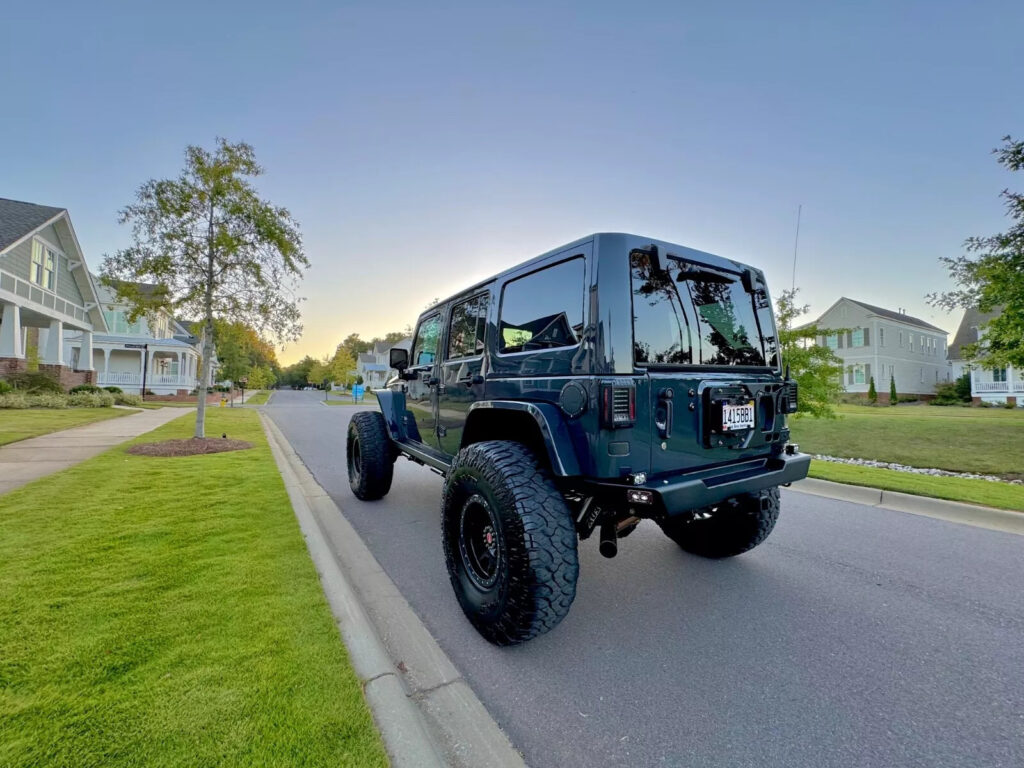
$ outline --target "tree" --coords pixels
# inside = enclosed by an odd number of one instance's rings
[[[891,374],[890,381],[890,400],[889,405],[893,406],[897,405],[898,400],[898,396],[894,378]]]
[[[798,383],[798,413],[806,413],[818,418],[835,418],[834,404],[843,390],[841,382],[842,362],[829,347],[817,345],[817,338],[822,332],[814,322],[794,328],[793,321],[807,312],[808,307],[795,305],[796,290],[783,292],[777,302],[776,320],[783,363],[789,366],[790,374]]]
[[[964,245],[967,253],[958,257],[940,259],[960,288],[953,291],[928,295],[930,303],[947,309],[976,307],[982,312],[1000,311],[999,315],[984,325],[984,341],[963,346],[964,355],[986,368],[998,368],[1010,365],[1024,369],[1024,195],[1004,189],[1000,195],[1005,201],[1008,215],[1013,222],[1008,231],[990,236],[969,238]],[[1004,147],[993,149],[999,163],[1011,172],[1024,170],[1024,141],[1013,141],[1010,136],[1004,136]]]
[[[873,376],[869,379],[868,400],[871,404],[877,404],[878,397]]]
[[[358,359],[359,354],[369,351],[373,345],[373,341],[365,341],[361,339],[358,333],[351,333],[340,343],[339,348],[344,348],[347,353],[351,355],[353,359]]]
[[[185,167],[177,179],[149,180],[138,189],[135,201],[120,212],[120,222],[132,226],[132,246],[104,259],[101,279],[130,307],[129,321],[161,308],[202,318],[204,331],[195,437],[204,437],[208,372],[214,341],[214,320],[220,318],[244,322],[258,332],[282,340],[296,340],[301,334],[298,282],[309,263],[304,254],[297,224],[288,210],[260,198],[250,180],[262,174],[251,145],[218,139],[212,152],[197,146],[187,146]],[[157,285],[151,293],[140,290],[139,281]]]
[[[315,359],[308,355],[301,360],[283,369],[280,379],[282,386],[300,387],[305,386],[309,381],[309,372],[316,363]]]
[[[268,371],[270,379],[265,386],[271,386],[276,380],[279,367],[274,346],[260,337],[256,331],[244,323],[215,319],[214,324],[215,342],[221,377],[236,383],[244,377],[249,379],[248,388],[262,388],[252,385],[252,372],[258,369]],[[267,378],[261,374],[257,374],[262,382]]]
[[[335,383],[348,387],[353,383],[355,378],[356,360],[348,351],[339,346],[330,364],[330,368],[331,380]]]

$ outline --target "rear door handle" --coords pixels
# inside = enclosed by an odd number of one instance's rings
[[[674,393],[671,388],[664,388],[658,392],[658,401],[657,412],[655,418],[655,425],[659,432],[662,439],[669,439],[672,435],[674,415],[674,405],[673,401]]]
[[[483,375],[477,374],[471,377],[467,377],[458,379],[458,382],[464,384],[468,387],[476,385],[484,384],[484,380]]]

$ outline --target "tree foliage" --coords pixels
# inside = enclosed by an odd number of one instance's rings
[[[928,295],[929,302],[947,309],[976,307],[982,312],[1000,311],[999,315],[985,325],[983,341],[963,346],[964,355],[986,368],[1012,366],[1024,369],[1024,194],[1004,189],[1000,195],[1004,200],[1012,224],[1006,232],[988,236],[969,238],[964,245],[967,253],[955,258],[940,258],[958,286],[958,290]],[[1024,166],[1024,141],[1016,141],[1005,135],[1003,147],[993,150],[999,164],[1011,172],[1020,171]]]
[[[798,413],[808,414],[817,418],[835,418],[834,406],[843,390],[841,382],[842,362],[830,348],[817,345],[817,337],[824,332],[814,323],[794,327],[794,320],[807,312],[808,306],[796,306],[795,299],[799,289],[791,291],[784,291],[776,301],[776,319],[783,363],[789,366],[790,374],[798,383]]]
[[[129,321],[159,309],[200,318],[203,324],[203,352],[195,435],[204,436],[206,380],[214,337],[214,319],[243,322],[261,335],[282,341],[297,339],[301,334],[298,282],[308,265],[297,224],[287,209],[260,198],[251,180],[263,173],[251,145],[218,139],[213,152],[197,146],[186,147],[184,168],[178,178],[146,181],[137,192],[136,201],[120,211],[120,222],[131,226],[132,246],[104,259],[101,278],[129,307]],[[154,284],[156,289],[142,290],[138,283]]]
[[[260,337],[256,331],[242,322],[214,319],[215,346],[219,363],[219,379],[237,383],[243,378],[248,378],[247,387],[252,389],[270,387],[276,382],[279,366],[274,345]],[[262,383],[258,386],[253,384],[254,375]]]
[[[877,392],[875,385],[874,376],[870,377],[868,393],[868,401],[872,404],[877,404],[878,397]]]
[[[890,397],[889,406],[896,406],[898,402],[898,395],[896,386],[894,376],[890,376]]]

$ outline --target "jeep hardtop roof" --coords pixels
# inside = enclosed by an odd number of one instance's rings
[[[603,249],[616,250],[624,254],[634,248],[655,245],[665,254],[671,254],[713,267],[730,271],[740,271],[750,266],[747,264],[674,243],[631,233],[600,232],[591,234],[549,250],[537,256],[508,268],[440,300],[426,308],[419,316],[423,316],[434,311],[439,307],[453,300],[472,293],[495,281],[512,275],[519,272],[528,272],[533,266],[541,264],[551,257],[585,244],[592,243],[596,254]]]

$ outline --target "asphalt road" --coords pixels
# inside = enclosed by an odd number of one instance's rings
[[[781,518],[771,538],[748,554],[721,562],[686,555],[648,522],[620,544],[619,557],[609,561],[598,555],[596,537],[582,543],[578,595],[569,616],[552,632],[522,646],[500,650],[480,638],[463,617],[448,583],[440,547],[439,476],[400,458],[391,494],[380,502],[360,502],[349,492],[344,466],[344,434],[354,406],[323,406],[317,393],[275,393],[268,411],[323,487],[331,494],[373,553],[531,766],[958,766],[1024,766],[1024,537],[785,491]]]

